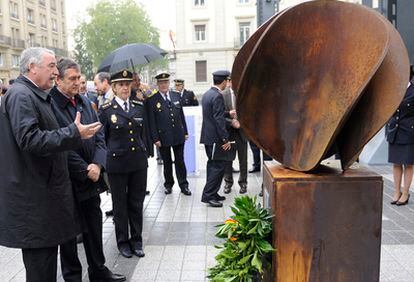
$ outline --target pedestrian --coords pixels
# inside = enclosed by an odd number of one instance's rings
[[[110,74],[106,72],[100,72],[95,75],[94,80],[95,88],[97,92],[98,108],[99,110],[102,105],[112,101],[114,94],[111,87]]]
[[[230,72],[225,70],[213,72],[213,81],[214,85],[205,93],[203,94],[202,101],[202,115],[203,119],[202,124],[200,143],[204,144],[206,153],[208,159],[207,164],[207,177],[205,187],[204,187],[201,201],[208,204],[213,207],[222,207],[221,201],[225,200],[225,197],[218,194],[224,174],[226,162],[228,162],[228,158],[216,158],[214,153],[219,150],[227,151],[231,149],[231,144],[229,140],[229,135],[226,127],[225,108],[223,96],[221,92],[226,88],[226,79],[230,76]]]
[[[394,192],[391,204],[394,204],[398,206],[408,204],[410,196],[409,191],[413,177],[414,167],[414,95],[413,74],[413,65],[410,68],[410,81],[405,95],[399,107],[386,125],[386,137],[389,144],[388,157],[388,161],[393,164]],[[402,177],[404,179],[403,186],[401,190]]]
[[[174,80],[175,86],[175,92],[176,90],[179,94],[180,92],[180,101],[183,107],[184,106],[198,106],[199,104],[197,98],[194,93],[193,91],[185,89],[184,86],[184,80],[182,79],[176,79]]]
[[[122,256],[129,258],[135,255],[139,257],[144,257],[142,237],[143,219],[143,206],[147,183],[148,156],[153,155],[152,151],[153,145],[148,135],[147,116],[144,102],[130,99],[131,89],[132,73],[126,70],[111,75],[112,88],[116,98],[102,106],[100,116],[104,129],[107,146],[107,162],[106,169],[111,189],[117,246]]]
[[[147,99],[149,121],[152,140],[155,145],[159,148],[164,165],[163,169],[165,194],[171,194],[174,181],[172,167],[173,163],[172,161],[171,150],[174,150],[174,165],[178,183],[182,193],[187,196],[191,196],[191,192],[188,188],[189,184],[187,180],[187,172],[184,160],[184,146],[185,142],[188,138],[188,132],[179,93],[169,90],[170,80],[169,82],[170,74],[166,73],[161,73],[156,76],[158,89],[156,93]]]
[[[23,259],[26,271],[26,281],[33,282],[56,281],[57,267],[57,253],[59,245],[72,239],[79,233],[79,228],[75,214],[74,198],[69,175],[66,151],[78,148],[82,143],[82,139],[88,139],[95,135],[101,126],[99,122],[86,125],[81,124],[81,114],[77,113],[73,123],[61,129],[51,109],[51,98],[47,91],[51,88],[58,73],[56,66],[56,60],[53,51],[38,47],[33,47],[23,51],[20,58],[20,75],[4,97],[1,108],[0,121],[1,136],[0,141],[0,176],[1,180],[0,185],[0,245],[8,247],[22,249]]]
[[[103,170],[106,165],[106,148],[103,130],[100,130],[94,137],[83,141],[80,147],[68,152],[69,173],[79,213],[82,230],[82,237],[88,264],[89,281],[126,281],[125,276],[112,273],[105,265],[105,257],[103,252],[102,231],[102,212],[100,206],[100,193],[109,190],[103,178]],[[82,112],[81,121],[85,123],[97,122],[98,118],[90,100],[86,96],[79,94],[82,77],[80,73],[80,66],[72,60],[67,58],[61,58],[57,64],[58,74],[55,85],[50,92],[53,101],[52,108],[59,124],[62,128],[71,124],[75,118],[77,110]],[[62,275],[65,281],[82,281],[82,266],[78,257],[76,237],[60,245],[60,252]]]

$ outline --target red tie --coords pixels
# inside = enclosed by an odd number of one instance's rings
[[[76,108],[76,100],[74,98],[70,98],[69,100],[73,106],[74,107]]]

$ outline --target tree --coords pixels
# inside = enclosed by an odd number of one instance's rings
[[[74,41],[75,39],[75,51],[74,53],[75,61],[79,63],[81,67],[81,73],[85,75],[87,80],[93,80],[94,75],[93,64],[91,57],[91,55],[88,51],[84,45],[80,40],[78,36],[75,36]]]
[[[104,58],[112,51],[128,43],[148,43],[159,46],[159,34],[156,28],[152,26],[151,22],[143,7],[132,0],[101,0],[94,6],[87,9],[88,18],[80,23],[75,30],[75,38],[78,38],[76,52],[82,55],[86,49],[89,54],[94,66],[97,67]]]

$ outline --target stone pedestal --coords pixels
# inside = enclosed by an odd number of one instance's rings
[[[272,210],[275,215],[273,221],[273,245],[277,250],[273,257],[272,281],[325,281],[362,282],[379,281],[381,234],[382,212],[382,196],[383,184],[381,176],[364,168],[357,167],[342,172],[337,161],[327,162],[314,173],[304,173],[287,169],[275,162],[265,162],[263,174],[264,188],[264,206],[271,206]]]

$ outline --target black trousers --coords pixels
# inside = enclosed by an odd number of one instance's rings
[[[205,186],[203,190],[202,199],[200,200],[205,201],[214,200],[220,188],[221,184],[224,174],[225,166],[227,161],[217,160],[211,160],[212,151],[213,147],[212,145],[205,145],[205,150],[208,158],[207,165],[207,178]]]
[[[239,185],[246,185],[247,183],[248,162],[247,159],[247,141],[241,137],[239,133],[238,132],[235,136],[237,155],[238,156],[240,172],[238,181]],[[225,168],[224,179],[227,185],[232,186],[234,181],[233,178],[232,165],[232,161],[228,162],[227,161]]]
[[[253,156],[253,167],[256,168],[261,168],[261,150],[260,148],[256,146],[256,144],[250,141],[249,142],[250,146]],[[263,160],[272,160],[272,157],[263,152]]]
[[[83,225],[83,243],[88,264],[88,271],[89,275],[99,276],[100,273],[104,273],[109,270],[105,266],[105,257],[103,252],[102,233],[102,213],[100,206],[101,201],[99,195],[93,197],[78,203]],[[76,237],[75,238],[65,243],[60,245],[60,251],[62,275],[65,281],[82,281],[82,266],[78,257]]]
[[[172,166],[171,147],[174,152],[174,160],[175,170],[180,189],[188,188],[187,173],[186,167],[184,161],[184,143],[179,145],[173,146],[164,146],[166,147],[161,146],[160,149],[161,156],[164,163],[164,167],[163,170],[165,182],[164,183],[164,187],[168,188],[172,188],[174,184],[174,180],[173,175]]]
[[[114,215],[115,231],[118,249],[142,249],[143,208],[143,206],[147,182],[147,168],[143,169],[127,173],[108,173],[108,177],[112,192],[113,209]]]
[[[45,248],[22,249],[23,262],[25,266],[26,272],[26,282],[55,282],[57,278],[57,258],[58,246],[53,247]]]

